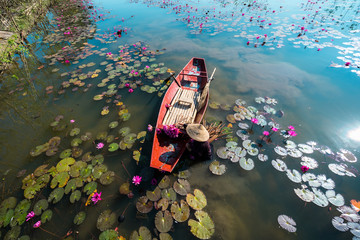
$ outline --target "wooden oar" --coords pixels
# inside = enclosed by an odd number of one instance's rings
[[[216,71],[216,67],[215,67],[212,73],[210,79],[209,77],[209,82],[210,82],[214,79],[214,75]]]

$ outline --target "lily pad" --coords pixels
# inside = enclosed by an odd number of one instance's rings
[[[188,222],[188,226],[192,227],[191,228],[190,232],[191,231],[193,235],[200,239],[210,239],[213,234],[214,234],[215,230],[215,226],[212,220],[206,212],[202,211],[196,211],[195,213],[195,217],[196,217],[198,221],[191,219]]]
[[[119,130],[119,134],[123,137],[124,137],[129,134],[131,130],[130,129],[129,127],[124,127]]]
[[[42,213],[41,218],[41,222],[42,224],[46,223],[46,222],[51,220],[53,214],[52,210],[48,209]]]
[[[153,202],[149,201],[149,199],[145,196],[141,196],[143,197],[140,197],[136,203],[136,207],[139,212],[143,213],[147,213],[151,211],[153,207]]]
[[[161,191],[159,187],[157,187],[153,190],[155,191],[148,191],[147,190],[146,195],[150,201],[154,201],[154,202],[159,200],[161,196]]]
[[[138,163],[140,159],[141,154],[139,150],[135,150],[134,152],[133,150],[133,159]]]
[[[126,182],[127,183],[124,183],[120,186],[119,191],[120,193],[126,195],[130,193],[131,192],[129,186],[130,188],[130,183]]]
[[[76,190],[78,188],[79,184],[82,184],[82,180],[81,180],[78,178],[71,178],[73,179],[69,180],[65,188],[65,194],[67,194],[71,191],[72,192]],[[81,181],[81,183],[78,182]]]
[[[19,236],[21,231],[21,227],[20,226],[16,226],[12,228],[6,233],[5,237],[4,235],[4,240],[17,240]]]
[[[130,236],[130,240],[152,240],[151,231],[150,233],[149,229],[143,226],[142,225],[139,229],[139,231],[133,231],[131,235]]]
[[[182,196],[186,196],[187,194],[188,192],[189,194],[191,187],[190,189],[190,184],[187,180],[183,179],[179,179],[175,182],[174,183],[173,187],[175,191],[175,192]]]
[[[173,219],[169,211],[167,210],[163,212],[161,211],[158,212],[155,217],[155,225],[158,231],[161,232],[166,232],[170,231],[171,228],[173,224]]]
[[[170,189],[163,189],[161,192],[162,197],[167,199],[172,202],[173,201],[175,201],[177,196],[176,195],[176,194],[173,188],[168,188]]]
[[[114,231],[116,230],[110,229],[108,230],[107,230],[103,232],[99,235],[99,240],[116,240],[120,239],[118,235],[118,232]]]
[[[160,233],[159,235],[159,239],[162,240],[173,240],[173,239],[170,234],[166,233]]]
[[[87,162],[91,161],[93,157],[91,154],[92,154],[92,152],[89,152],[85,153],[82,157],[82,161]]]
[[[191,207],[195,210],[200,210],[204,208],[207,204],[206,196],[204,194],[201,190],[197,189],[194,190],[194,195],[190,193],[187,194],[186,199],[186,200],[190,207]]]
[[[80,170],[84,168],[86,168],[87,164],[85,162],[81,161],[76,161],[70,168],[70,176],[74,178],[76,178],[80,176]]]
[[[79,212],[74,218],[74,221],[73,219],[74,224],[79,225],[83,223],[86,217],[86,213],[83,211]]]
[[[80,133],[80,129],[78,128],[74,128],[70,131],[69,135],[71,136],[75,136],[79,134]]]
[[[144,143],[145,142],[145,138],[147,133],[146,131],[142,131],[137,134],[137,139],[141,142],[139,143]]]
[[[89,195],[94,192],[97,188],[97,183],[95,182],[90,182],[86,184],[83,190],[84,193],[85,191],[87,195]]]
[[[112,143],[114,141],[115,137],[114,135],[108,135],[105,140],[107,143]]]
[[[2,201],[2,202],[0,206],[1,209],[6,209],[4,210],[11,209],[15,208],[15,207],[17,203],[17,199],[14,197],[10,197]]]
[[[93,168],[93,167],[92,165],[88,165],[87,167],[80,170],[80,175],[82,178],[86,178],[90,176],[92,172]]]
[[[25,200],[20,201],[16,207],[15,210],[15,214],[22,213],[27,213],[30,208],[31,204],[31,201],[27,199],[23,199]]]
[[[40,214],[48,208],[48,201],[46,199],[42,199],[38,201],[34,206],[33,210],[36,216],[40,215]]]
[[[102,164],[98,164],[100,165],[96,165],[93,170],[93,174],[92,172],[94,178],[99,179],[106,171],[107,173],[108,168],[104,165]]]
[[[125,143],[132,144],[136,141],[137,137],[138,136],[134,133],[129,133],[131,134],[126,135],[123,140]]]
[[[77,158],[81,156],[83,152],[83,150],[81,148],[77,147],[73,147],[72,150],[72,157]]]
[[[160,189],[161,187],[161,189],[168,188],[170,185],[170,179],[166,174],[160,181],[158,185]]]
[[[183,200],[181,200],[180,205],[175,201],[171,206],[171,213],[173,218],[178,222],[182,222],[186,221],[189,217],[190,213],[190,209],[188,204]]]
[[[122,140],[119,144],[120,149],[122,150],[131,149],[131,147],[134,145],[131,143],[127,143],[123,141]]]
[[[59,172],[66,172],[70,171],[70,165],[74,164],[75,163],[75,159],[70,157],[68,157],[63,159],[59,162],[58,163],[56,167],[56,170]]]
[[[108,185],[114,181],[115,177],[115,173],[112,171],[109,171],[105,172],[105,173],[101,175],[100,179],[100,183],[103,185]]]
[[[105,140],[106,136],[107,138],[108,133],[106,132],[99,132],[101,133],[97,134],[96,139],[99,140]]]
[[[77,147],[82,143],[82,139],[80,138],[74,138],[71,142],[71,146],[73,147]]]
[[[103,99],[103,95],[101,94],[97,95],[96,94],[93,98],[93,100],[98,101]]]
[[[14,210],[12,209],[8,209],[5,214],[0,217],[0,226],[5,227],[7,227],[13,218],[14,216]]]
[[[35,169],[34,174],[36,177],[39,177],[45,174],[46,172],[47,174],[48,169],[46,169],[48,165],[46,164],[44,165],[42,165]]]
[[[109,152],[113,152],[119,149],[119,144],[115,143],[111,143],[110,145],[109,143],[108,150]]]
[[[26,199],[30,199],[34,198],[38,191],[40,191],[40,187],[38,185],[34,184],[35,185],[31,185],[26,188],[25,188],[24,192],[24,196]]]
[[[222,175],[224,174],[226,170],[226,166],[224,164],[220,164],[218,160],[217,162],[216,160],[212,162],[209,166],[210,171],[214,174],[217,175]]]
[[[27,213],[25,212],[16,212],[15,210],[14,215],[11,219],[10,224],[11,227],[15,227],[17,225],[21,226],[25,221],[26,219]]]
[[[50,144],[46,143],[45,144],[37,146],[33,149],[30,151],[30,155],[33,157],[38,156],[42,153],[48,150],[49,149],[49,145]]]
[[[60,153],[60,158],[62,159],[70,157],[72,153],[72,150],[70,149],[66,149]]]
[[[112,129],[117,127],[119,123],[117,122],[119,121],[114,121],[109,124],[109,128],[111,128]]]
[[[168,210],[167,209],[169,206],[169,199],[165,198],[162,198],[157,202],[156,207],[156,208],[161,210],[162,211]]]
[[[49,199],[48,197],[48,202],[51,202],[55,204],[55,203],[59,202],[62,198],[64,194],[64,188],[57,188],[53,190],[50,194]]]
[[[81,192],[79,190],[75,190],[70,196],[70,201],[71,203],[75,203],[75,201],[79,201],[81,197]]]
[[[105,230],[113,228],[114,223],[115,225],[116,218],[116,214],[112,212],[110,211],[112,210],[106,210],[102,212],[97,220],[97,228],[101,231],[105,231]]]
[[[99,154],[95,155],[92,159],[92,165],[101,164],[104,162],[104,156],[102,154]]]
[[[53,188],[57,187],[57,185],[61,188],[65,186],[70,178],[70,176],[68,172],[61,172],[56,175],[55,175],[50,184],[50,187]]]

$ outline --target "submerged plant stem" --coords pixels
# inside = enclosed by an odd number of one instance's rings
[[[42,228],[43,227],[39,227],[39,229],[40,229],[47,233],[56,237],[60,239],[61,239],[63,238],[47,230]]]
[[[126,168],[124,162],[122,160],[122,165],[125,170],[130,178],[131,178],[131,176],[127,169]]]

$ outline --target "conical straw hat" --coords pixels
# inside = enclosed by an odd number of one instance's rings
[[[203,125],[199,124],[189,124],[188,126],[187,124],[186,130],[187,134],[193,139],[200,142],[204,142],[208,140],[209,138],[209,134],[205,127]]]

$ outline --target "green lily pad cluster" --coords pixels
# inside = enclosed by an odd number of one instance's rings
[[[38,156],[44,152],[47,156],[51,156],[55,155],[58,151],[58,146],[60,145],[61,139],[60,137],[56,136],[52,138],[48,141],[48,142],[41,145],[37,146],[30,151],[30,155],[33,157],[34,157]]]
[[[209,215],[203,210],[207,205],[206,197],[202,191],[196,188],[191,194],[191,187],[188,181],[184,178],[179,178],[172,183],[172,179],[167,175],[162,178],[154,189],[146,191],[146,196],[142,196],[137,200],[136,207],[139,212],[145,214],[149,213],[154,209],[158,210],[155,216],[155,226],[159,233],[164,234],[162,239],[172,239],[171,236],[165,233],[169,232],[173,225],[174,220],[179,223],[188,221],[188,225],[193,235],[200,239],[209,239],[215,233],[215,227],[213,222]],[[140,231],[134,231],[129,239],[138,239],[141,234]],[[197,220],[192,219],[188,220],[191,214],[191,209],[195,210],[195,217]],[[125,187],[121,186],[120,191],[124,191]],[[141,230],[147,233],[146,228]],[[184,176],[188,176],[184,172]]]

